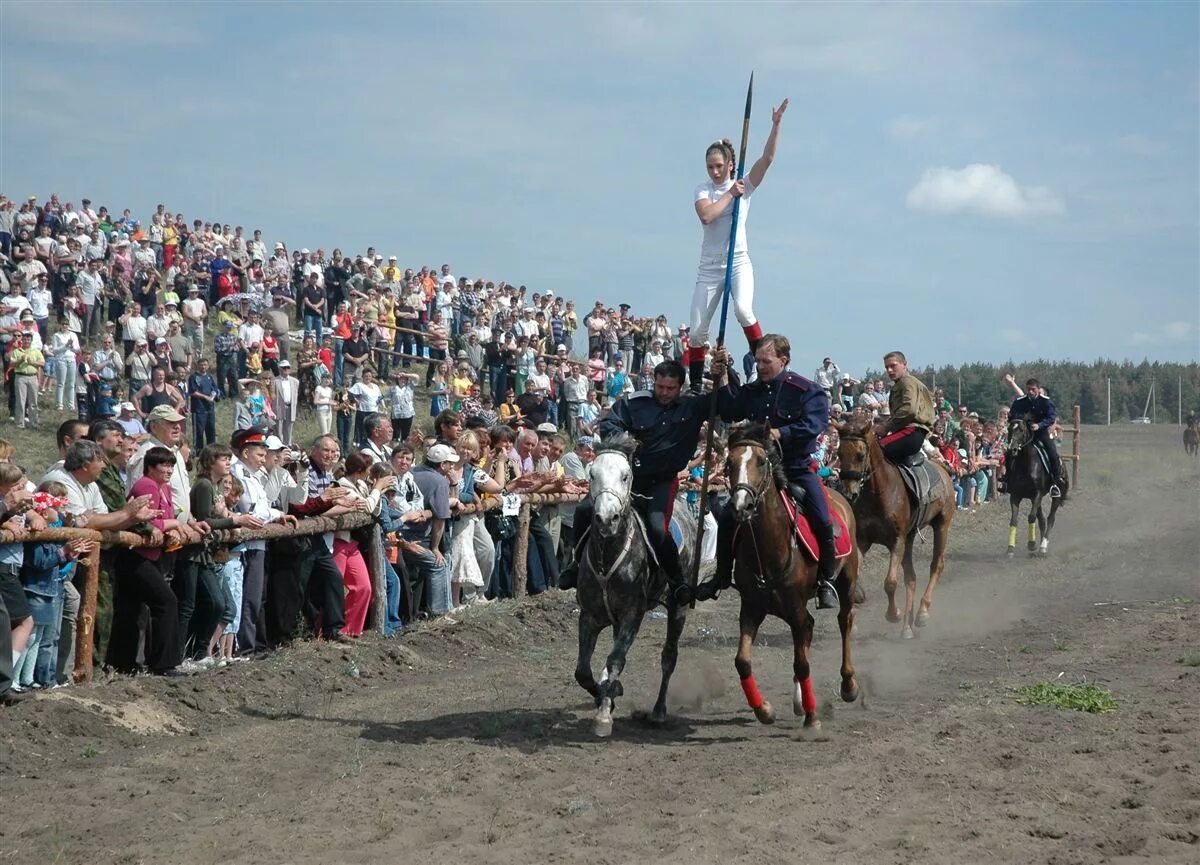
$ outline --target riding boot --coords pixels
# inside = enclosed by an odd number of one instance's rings
[[[734,556],[732,533],[727,533],[725,537],[718,531],[715,566],[715,572],[713,578],[697,586],[695,593],[695,600],[700,601],[714,600],[718,597],[719,593],[731,585],[733,576]]]
[[[659,563],[667,580],[669,592],[678,606],[684,606],[692,603],[694,596],[693,590],[683,572],[678,551],[669,535],[663,538],[655,550]]]
[[[1052,446],[1050,450],[1050,455],[1052,479],[1052,484],[1049,491],[1052,498],[1057,498],[1061,497],[1061,487],[1064,477],[1062,460],[1056,449]]]
[[[692,360],[689,364],[689,386],[692,393],[699,394],[703,391],[704,359],[699,360]]]
[[[839,564],[836,557],[836,545],[833,525],[816,531],[820,557],[818,568],[817,597],[817,609],[834,609],[839,608],[840,604],[834,583],[839,570]]]
[[[574,547],[574,554],[570,563],[560,571],[557,585],[559,589],[565,590],[577,588],[579,569],[579,563],[586,547],[587,540],[590,529],[584,531]]]

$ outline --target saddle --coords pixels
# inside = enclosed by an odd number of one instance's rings
[[[913,505],[908,528],[909,532],[923,524],[934,498],[934,492],[940,484],[941,476],[935,464],[928,460],[922,450],[895,464],[900,473]]]
[[[1047,475],[1052,477],[1052,463],[1048,454],[1045,448],[1040,441],[1034,441],[1033,445],[1034,449],[1042,463]],[[1051,482],[1057,482],[1058,478],[1054,478]]]
[[[803,511],[804,490],[789,483],[787,492],[780,492],[783,503],[789,514],[800,549],[812,562],[818,562],[820,558],[818,542],[809,518]],[[835,558],[842,559],[849,555],[852,548],[852,541],[844,520],[839,512],[830,505],[828,489],[823,489],[834,530],[835,544]],[[800,494],[797,498],[794,493]]]

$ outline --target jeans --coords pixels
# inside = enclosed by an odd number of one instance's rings
[[[306,333],[310,332],[315,334],[317,346],[321,344],[323,336],[323,321],[321,313],[308,312],[306,311],[303,316],[303,329]]]
[[[74,400],[76,381],[76,365],[68,359],[56,361],[54,372],[56,384],[56,407],[59,411],[73,404]]]
[[[36,684],[46,687],[56,684],[55,673],[57,654],[59,626],[61,621],[61,599],[26,593],[26,598],[31,610],[34,628],[26,647],[14,671],[14,678],[23,688]]]
[[[216,430],[215,409],[210,403],[196,408],[193,412],[194,442],[194,452],[198,454],[206,444],[212,444],[216,442]]]
[[[217,363],[216,378],[217,387],[225,398],[236,400],[239,394],[238,375],[238,361],[236,355],[230,354],[218,354],[216,359]]]
[[[222,567],[221,574],[226,583],[226,590],[232,602],[233,615],[231,620],[226,626],[224,631],[225,635],[235,635],[240,627],[243,589],[243,578],[244,572],[242,559],[240,554],[231,554],[230,558]]]
[[[527,590],[529,594],[537,594],[557,585],[559,575],[557,561],[551,537],[541,513],[535,512],[531,517],[529,526],[528,567],[528,583]]]
[[[443,558],[443,564],[438,565],[433,552],[427,550],[420,555],[404,551],[404,561],[409,571],[414,601],[414,607],[419,610],[427,605],[430,612],[436,615],[441,615],[450,611],[452,604],[450,585],[450,564],[448,558]]]
[[[506,375],[506,366],[489,367],[489,386],[494,405],[498,406],[503,401],[507,386]]]
[[[343,385],[344,365],[344,355],[343,350],[344,340],[340,337],[335,337],[334,342],[334,384],[339,387]]]
[[[391,563],[384,559],[386,588],[386,601],[384,631],[384,637],[391,637],[401,630],[404,623],[400,615],[401,591],[400,579],[395,569]]]
[[[337,436],[341,449],[342,453],[349,454],[349,450],[351,431],[353,423],[353,418],[355,413],[349,413],[338,411],[336,414]]]

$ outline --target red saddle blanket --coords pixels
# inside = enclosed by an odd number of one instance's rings
[[[814,561],[819,561],[819,547],[808,517],[798,512],[795,503],[786,492],[781,491],[780,494],[794,525],[800,548]],[[852,540],[844,520],[839,512],[832,507],[827,489],[824,489],[829,511],[835,530],[835,543],[836,559],[842,559],[849,555],[852,548]]]

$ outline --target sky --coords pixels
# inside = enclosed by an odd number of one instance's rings
[[[776,159],[755,198],[748,225],[758,318],[793,342],[793,366],[805,369],[830,354],[847,372],[878,368],[884,351],[903,349],[915,365],[1050,358],[1196,361],[1200,356],[1200,5],[1193,3],[690,3],[54,4],[0,3],[0,191],[12,197],[59,195],[147,215],[158,202],[187,215],[263,229],[267,241],[361,253],[369,244],[409,265],[450,263],[455,273],[553,290],[588,308],[597,299],[683,322],[690,304],[702,231],[691,198],[704,176],[704,149],[721,136],[738,140],[748,75],[756,73],[748,159],[762,153],[772,106],[789,97]],[[744,346],[731,315],[731,345]]]

